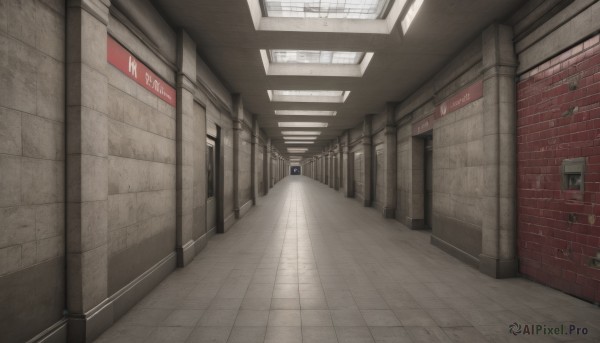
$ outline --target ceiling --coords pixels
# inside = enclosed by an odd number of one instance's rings
[[[154,0],[155,4],[173,25],[184,28],[196,42],[199,54],[232,93],[241,93],[245,108],[258,116],[259,124],[271,139],[280,152],[285,152],[281,131],[277,124],[282,118],[273,114],[275,109],[309,109],[338,111],[336,117],[285,117],[286,121],[327,121],[329,125],[322,133],[317,141],[310,148],[308,155],[316,154],[345,130],[357,126],[365,115],[382,111],[386,102],[400,102],[424,83],[463,47],[476,38],[484,28],[496,21],[500,21],[518,8],[522,0],[425,0],[407,33],[403,36],[399,19],[391,34],[324,33],[304,32],[258,31],[254,27],[247,0]],[[366,51],[375,53],[363,77],[281,76],[266,76],[259,49],[288,49],[354,51]],[[267,89],[347,90],[352,91],[346,102],[341,104],[287,103],[270,103]]]

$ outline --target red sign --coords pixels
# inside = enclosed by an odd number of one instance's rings
[[[439,119],[447,114],[457,110],[474,101],[480,99],[483,95],[483,81],[479,81],[463,89],[445,101],[437,107],[434,113],[435,115],[435,119]]]
[[[432,114],[423,119],[416,123],[412,124],[412,132],[413,136],[415,135],[419,135],[433,129],[434,115]]]
[[[127,50],[115,40],[109,36],[107,38],[107,61],[139,84],[172,106],[176,108],[176,90],[160,78],[146,66],[138,60]]]

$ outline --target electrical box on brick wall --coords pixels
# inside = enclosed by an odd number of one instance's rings
[[[562,180],[562,188],[565,192],[567,200],[583,200],[584,184],[585,162],[585,158],[581,158],[567,159],[563,160],[561,168]]]

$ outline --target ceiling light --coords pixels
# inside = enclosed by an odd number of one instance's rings
[[[320,135],[321,133],[321,131],[281,131],[282,135]]]
[[[286,140],[315,140],[318,138],[315,136],[294,136],[292,137],[288,136],[284,136],[283,139]]]
[[[407,32],[412,22],[416,16],[420,8],[424,1],[425,0],[414,0],[407,12],[401,23],[401,24],[404,34]]]
[[[286,150],[290,153],[306,153],[308,150],[308,148],[289,148]]]
[[[285,144],[314,144],[314,141],[284,141]]]
[[[356,0],[350,1],[328,0],[262,0],[262,4],[264,9],[264,15],[268,17],[293,17],[302,18],[355,19],[375,19],[382,18],[388,7],[390,2],[389,0]]]
[[[359,64],[362,60],[365,54],[364,52],[338,51],[306,50],[294,50],[272,49],[269,52],[269,56],[272,63],[295,63],[318,64]]]
[[[311,128],[312,127],[323,127],[323,128],[328,126],[328,123],[324,122],[278,122],[278,126],[281,127],[307,127]]]
[[[275,114],[278,115],[288,115],[309,116],[334,116],[338,113],[335,111],[330,111],[308,110],[275,110]]]

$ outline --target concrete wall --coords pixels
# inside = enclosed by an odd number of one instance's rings
[[[7,342],[25,341],[62,319],[62,312],[65,307],[64,289],[65,240],[65,132],[65,10],[63,1],[9,1],[0,3],[0,94],[0,290],[0,341]]]
[[[516,32],[529,32],[519,36],[516,45],[521,62],[517,91],[518,179],[518,236],[519,272],[532,279],[593,302],[600,302],[600,275],[592,260],[600,255],[599,213],[597,209],[600,151],[596,137],[599,125],[600,81],[600,37],[597,33],[598,25],[596,18],[600,11],[600,3],[592,1],[577,1],[565,7],[553,17],[534,29],[527,30],[535,18],[536,8],[524,13],[517,13],[513,18]],[[562,163],[570,159],[579,159],[585,164],[583,178],[583,191],[570,191],[563,186]]]

